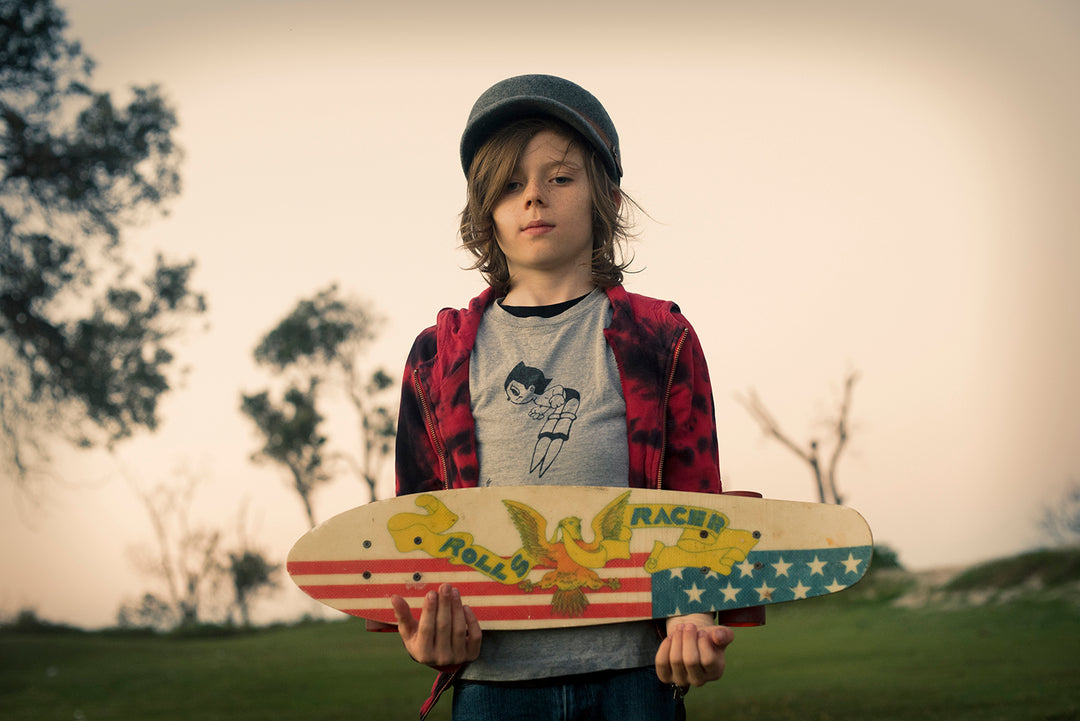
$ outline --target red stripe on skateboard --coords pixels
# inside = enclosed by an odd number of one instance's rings
[[[459,570],[463,568],[442,559],[429,558],[399,559],[393,560],[380,559],[358,560],[314,561],[294,561],[287,564],[288,573],[292,576],[313,575],[338,575],[361,574],[367,571],[373,573],[436,572]]]
[[[565,618],[553,614],[549,604],[471,607],[480,622],[491,621],[512,621],[528,619],[550,619],[557,620]],[[637,620],[650,618],[652,614],[651,603],[628,603],[614,604],[590,603],[583,614],[577,618],[615,622],[623,620]],[[344,613],[385,623],[396,624],[396,618],[392,610],[372,609],[341,609]]]
[[[418,557],[405,559],[400,557],[395,559],[341,560],[315,561],[292,561],[287,564],[288,573],[292,576],[315,575],[360,574],[366,571],[374,573],[469,571],[476,570],[466,565],[452,563],[444,559]],[[628,559],[612,559],[603,567],[607,569],[630,568],[642,568],[649,554],[640,553],[634,554]],[[543,566],[534,566],[534,568],[548,568]]]
[[[523,618],[540,619],[554,619],[567,618],[553,614],[550,603],[525,606],[510,605],[504,606],[491,606],[471,607],[479,621],[492,620],[518,620]],[[598,619],[611,619],[627,618],[642,619],[651,617],[652,607],[649,602],[611,604],[591,601],[583,614],[573,618]]]
[[[403,594],[402,584],[332,584],[300,586],[301,590],[316,599],[367,598],[388,597],[394,594],[401,595],[418,596],[435,589],[442,584],[417,582],[408,586],[409,594]],[[471,597],[495,596],[513,594],[525,595],[525,591],[516,591],[516,586],[487,581],[453,583],[466,600]],[[585,592],[590,596],[595,594],[637,592],[651,592],[651,578],[628,578],[620,580],[619,589],[604,588]],[[530,593],[538,597],[550,596],[553,591],[538,588]]]

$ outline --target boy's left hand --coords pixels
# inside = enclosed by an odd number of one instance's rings
[[[710,681],[718,680],[724,674],[726,648],[733,641],[734,633],[730,628],[714,625],[713,616],[706,614],[693,614],[686,616],[675,617],[667,620],[667,636],[662,642],[655,659],[657,675],[662,682],[685,687],[690,686],[699,687]]]

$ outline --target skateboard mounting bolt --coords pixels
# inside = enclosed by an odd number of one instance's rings
[[[752,533],[753,538],[758,539],[760,539],[762,535],[760,531],[755,530]]]
[[[413,579],[416,583],[420,581],[422,577],[420,573],[418,572],[413,574]]]
[[[365,540],[362,544],[365,549],[370,549],[372,544],[370,540]]]
[[[759,570],[765,566],[762,562],[757,562],[753,565],[755,570]]]
[[[365,580],[370,580],[371,576],[372,575],[370,571],[364,571],[362,575]]]
[[[702,530],[698,533],[702,539],[707,539],[709,534],[710,533],[706,530]]]
[[[708,566],[705,566],[701,567],[700,572],[704,575],[708,575],[710,570]]]
[[[418,536],[413,538],[413,543],[416,545],[422,545],[423,541],[422,537]]]

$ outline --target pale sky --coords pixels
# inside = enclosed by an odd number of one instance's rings
[[[967,563],[1020,552],[1041,543],[1036,524],[1041,509],[1080,476],[1080,211],[1076,202],[1080,179],[1080,8],[1065,1],[916,0],[796,2],[551,2],[541,5],[335,2],[68,0],[71,33],[99,63],[93,82],[125,98],[128,85],[159,82],[179,112],[184,188],[168,216],[127,232],[133,251],[196,258],[195,285],[208,293],[207,329],[195,324],[178,346],[187,381],[164,401],[160,431],[121,446],[116,456],[59,452],[53,491],[38,509],[19,502],[9,489],[1,507],[0,612],[32,607],[45,618],[90,626],[112,625],[119,603],[151,587],[132,564],[131,548],[153,544],[152,531],[133,491],[189,473],[201,478],[194,519],[232,532],[244,508],[249,535],[279,561],[306,528],[302,509],[280,469],[250,463],[258,438],[238,409],[240,392],[260,390],[271,380],[251,359],[255,343],[299,300],[334,282],[375,304],[388,322],[369,359],[398,376],[411,340],[443,306],[463,306],[483,285],[454,238],[464,190],[456,146],[471,104],[492,82],[527,71],[560,74],[588,88],[606,105],[621,135],[627,191],[644,207],[630,290],[676,300],[701,336],[713,378],[724,485],[786,499],[813,500],[809,470],[788,451],[765,439],[734,396],[755,387],[789,434],[805,443],[834,406],[845,371],[858,369],[850,447],[839,467],[840,489],[909,567],[920,569]],[[367,500],[360,482],[344,475],[315,498],[321,520]],[[260,607],[257,620],[309,609],[288,581],[277,599]],[[349,448],[353,429],[341,418],[331,426],[332,442]]]

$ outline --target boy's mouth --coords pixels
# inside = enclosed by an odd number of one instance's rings
[[[553,224],[542,220],[535,220],[528,223],[524,228],[525,231],[531,230],[535,230],[549,228],[554,227]]]

